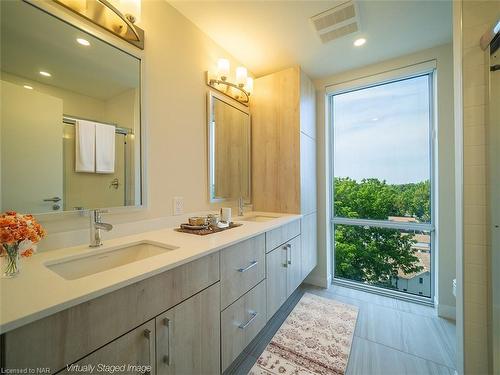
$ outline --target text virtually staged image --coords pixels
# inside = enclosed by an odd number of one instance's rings
[[[500,375],[500,146],[500,0],[269,0],[0,0],[0,370],[2,374],[203,375]]]

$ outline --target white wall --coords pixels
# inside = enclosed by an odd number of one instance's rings
[[[436,293],[439,314],[453,318],[454,314],[455,299],[452,293],[452,281],[455,276],[455,255],[454,198],[454,142],[452,45],[447,44],[376,64],[327,77],[314,81],[317,90],[318,146],[318,241],[319,253],[318,266],[310,277],[314,280],[321,280],[320,284],[325,285],[331,282],[332,263],[330,226],[329,219],[330,195],[329,184],[330,162],[329,149],[330,135],[325,119],[325,87],[389,71],[418,63],[435,59],[437,63],[437,116],[438,128],[437,167],[435,171],[439,171],[437,201],[438,199],[437,224],[438,232],[436,265],[439,269],[438,274]]]
[[[231,62],[232,69],[239,65],[232,57],[165,1],[142,1],[141,27],[145,30],[143,107],[147,137],[144,141],[147,171],[146,192],[148,205],[146,209],[106,215],[106,220],[114,224],[161,217],[172,215],[172,197],[183,196],[185,212],[193,212],[213,208],[208,201],[207,145],[206,136],[206,95],[208,88],[205,81],[205,70],[214,70],[218,57],[228,58]],[[88,227],[88,218],[75,216],[70,217],[50,218],[40,218],[49,234]],[[49,240],[40,244],[39,249],[49,249],[55,246]]]

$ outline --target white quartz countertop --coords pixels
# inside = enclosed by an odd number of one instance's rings
[[[6,332],[129,285],[202,257],[239,242],[301,218],[301,215],[267,214],[280,217],[264,222],[240,221],[238,217],[234,218],[234,222],[241,222],[243,226],[204,236],[178,232],[172,227],[108,240],[97,250],[84,245],[39,253],[28,259],[22,261],[21,273],[12,279],[0,279],[0,333]],[[161,254],[74,280],[67,280],[46,267],[46,263],[51,263],[63,258],[99,251],[105,251],[109,249],[139,242],[140,241],[152,241],[161,245],[174,246],[179,248]],[[266,214],[252,212],[249,216]]]

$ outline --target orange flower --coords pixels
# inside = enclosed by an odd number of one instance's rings
[[[0,255],[8,251],[13,251],[12,248],[17,249],[23,241],[28,241],[28,249],[23,249],[21,255],[27,257],[31,256],[35,251],[35,247],[30,247],[30,243],[35,244],[41,240],[46,234],[45,230],[41,226],[31,214],[23,215],[12,211],[8,211],[1,215],[0,216],[0,244],[1,242]]]

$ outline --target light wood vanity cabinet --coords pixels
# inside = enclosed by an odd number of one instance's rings
[[[110,293],[62,311],[16,329],[5,334],[5,367],[10,368],[48,368],[54,373],[94,351],[179,303],[215,283],[219,280],[219,254],[215,253]]]
[[[220,298],[220,287],[218,283],[156,317],[156,370],[158,375],[173,374],[220,374],[220,312],[218,302]]]
[[[85,366],[95,366],[94,373],[104,373],[113,366],[117,372],[128,374],[138,373],[155,374],[155,321],[151,320],[101,348],[69,367],[60,372],[60,374],[74,374],[80,371],[75,368],[81,369]],[[105,365],[111,367],[101,367]],[[85,371],[87,374],[91,371]]]
[[[151,375],[200,374],[221,374],[262,329],[268,320],[280,307],[303,280],[301,241],[301,220],[294,220],[282,226],[227,247],[215,253],[80,304],[6,333],[3,337],[1,363],[6,368],[49,368],[52,373],[76,373],[67,369],[67,365],[126,365],[124,373],[139,373],[127,366],[151,366]],[[266,254],[271,245],[275,247]]]

